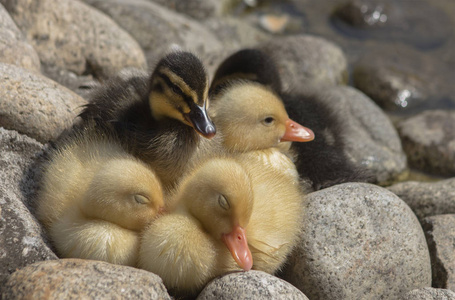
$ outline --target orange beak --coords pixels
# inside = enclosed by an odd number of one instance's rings
[[[234,259],[241,268],[245,271],[251,270],[253,264],[253,260],[252,255],[248,246],[245,230],[241,226],[236,226],[231,232],[222,236],[224,242],[231,253]]]
[[[303,142],[307,142],[312,141],[315,137],[313,131],[310,129],[305,127],[290,119],[288,119],[285,124],[286,128],[285,135],[281,138],[280,142],[288,141]]]

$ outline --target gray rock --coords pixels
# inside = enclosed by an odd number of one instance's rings
[[[235,299],[240,300],[245,299],[301,299],[303,300],[308,299],[302,292],[287,282],[269,274],[259,271],[252,271],[246,272],[238,272],[225,275],[211,281],[198,296],[196,300],[223,299]]]
[[[348,77],[347,68],[347,60],[341,48],[326,39],[319,37],[307,35],[292,35],[294,36],[278,37],[264,43],[259,46],[267,53],[275,58],[283,80],[284,89],[295,86],[300,86],[305,82],[311,82],[331,84],[335,85],[345,83]]]
[[[409,290],[431,286],[431,269],[429,253],[424,234],[417,219],[409,207],[394,194],[381,187],[364,183],[346,183],[309,194],[306,198],[302,237],[300,244],[291,257],[282,277],[301,290],[310,299],[401,299]]]
[[[62,259],[62,260],[38,262],[17,271],[10,276],[4,287],[3,294],[3,299],[170,299],[161,279],[155,274],[134,268],[106,263],[105,262],[74,259]]]
[[[218,16],[222,13],[223,1],[215,0],[188,0],[184,1],[174,0],[149,0],[157,3],[168,8],[176,11],[180,13],[185,14],[193,18],[198,20],[205,19],[211,17]]]
[[[56,1],[50,0],[38,0],[34,1],[22,0],[1,0],[18,26],[38,53],[44,69],[55,67],[73,72],[78,75],[93,74],[100,79],[115,75],[121,69],[127,67],[146,68],[146,63],[142,50],[135,40],[104,14],[79,1],[65,0]]]
[[[168,50],[171,45],[175,44],[179,45],[183,48],[193,51],[202,57],[205,53],[222,49],[222,45],[215,35],[203,26],[194,20],[181,14],[177,13],[150,1],[142,0],[84,0],[89,4],[106,13],[135,38],[144,50],[150,67],[154,66],[158,60]]]
[[[398,183],[387,188],[391,191],[394,193],[409,205],[420,221],[426,217],[443,214],[455,214],[455,178],[450,178],[452,179],[443,180],[436,182],[421,182],[413,181]]]
[[[425,171],[434,174],[449,176],[455,175],[455,111],[431,110],[421,113],[398,123],[397,128],[402,140],[404,150],[408,156],[409,164],[417,169]]]
[[[42,144],[28,137],[21,135],[14,131],[10,131],[0,127],[0,293],[3,288],[6,278],[17,269],[38,261],[57,258],[44,241],[43,232],[39,224],[29,211],[32,196],[36,190],[36,174],[29,170],[37,153],[42,149]]]
[[[432,263],[433,282],[432,286],[438,288],[445,288],[455,290],[455,214],[444,214],[425,218],[422,223],[429,247]]]
[[[0,3],[0,62],[12,64],[31,70],[39,72],[40,70],[40,63],[38,55],[32,46],[28,43],[23,35],[5,9]]]
[[[310,95],[315,97],[319,100],[328,104],[334,113],[343,123],[343,125],[344,139],[346,147],[345,152],[356,165],[362,165],[371,171],[374,176],[374,182],[382,185],[386,185],[407,176],[407,164],[406,157],[401,146],[401,142],[396,131],[390,120],[378,106],[370,99],[359,91],[353,88],[345,86],[317,86],[303,91],[303,95]]]
[[[353,79],[355,86],[369,96],[379,105],[383,108],[389,111],[418,109],[424,107],[435,107],[448,104],[440,103],[438,101],[447,101],[448,97],[453,99],[453,80],[455,72],[443,63],[429,56],[415,50],[409,47],[393,47],[381,46],[379,50],[374,50],[366,51],[362,58],[355,63],[353,75]]]
[[[455,300],[455,294],[452,290],[444,289],[440,289],[428,287],[425,288],[413,290],[406,294],[403,300]]]
[[[70,126],[78,114],[82,105],[86,104],[86,101],[69,90],[49,79],[36,73],[30,73],[26,70],[12,65],[0,63],[0,125],[8,129],[16,130],[31,137],[41,142],[46,142],[57,137],[66,127]]]

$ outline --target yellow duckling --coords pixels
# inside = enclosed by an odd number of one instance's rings
[[[38,196],[37,217],[44,224],[57,251],[60,256],[101,260],[113,263],[134,266],[136,262],[139,243],[139,232],[154,219],[164,206],[162,188],[159,180],[153,171],[147,165],[125,152],[119,145],[108,138],[79,137],[71,139],[52,153],[49,161],[44,170],[42,186]]]
[[[189,294],[199,291],[208,281],[216,276],[235,270],[250,270],[253,263],[245,231],[253,209],[253,195],[250,177],[241,166],[231,159],[219,158],[206,161],[184,178],[175,196],[174,207],[172,213],[158,218],[144,231],[140,251],[139,267],[150,271],[160,276],[168,289],[174,289],[181,293]]]

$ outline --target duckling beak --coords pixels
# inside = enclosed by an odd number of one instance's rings
[[[305,127],[290,119],[288,119],[285,124],[286,128],[286,130],[284,135],[279,142],[288,141],[303,142],[307,142],[312,141],[315,137],[313,131],[310,129]]]
[[[210,139],[215,136],[216,132],[215,126],[208,115],[206,110],[206,106],[201,107],[197,105],[194,105],[189,113],[184,115],[185,118],[196,131],[200,134],[206,138]]]
[[[226,245],[231,253],[234,259],[237,263],[244,271],[248,271],[252,268],[253,260],[251,252],[248,246],[248,243],[246,237],[246,233],[244,229],[240,226],[236,226],[231,232],[227,234],[223,234],[223,241]]]

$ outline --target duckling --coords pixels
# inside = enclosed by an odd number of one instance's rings
[[[139,255],[139,267],[159,275],[168,289],[185,294],[192,294],[202,289],[207,282],[216,276],[235,270],[248,270],[252,268],[253,262],[245,230],[253,210],[253,195],[250,176],[234,159],[221,157],[209,160],[201,164],[183,179],[174,197],[173,206],[170,213],[155,220],[143,233]]]
[[[100,260],[123,265],[136,266],[139,243],[139,232],[163,210],[164,204],[161,184],[155,173],[146,164],[124,151],[120,145],[111,139],[105,137],[81,136],[71,138],[50,155],[50,159],[44,168],[42,186],[37,199],[37,216],[48,231],[51,240],[60,256]]]
[[[293,158],[302,179],[310,179],[314,191],[344,182],[363,181],[370,181],[370,175],[367,170],[351,162],[344,151],[345,147],[343,139],[343,123],[324,102],[319,101],[314,97],[283,91],[281,81],[278,70],[272,58],[259,49],[245,49],[235,53],[222,62],[215,74],[210,90],[213,102],[212,106],[216,106],[216,101],[223,98],[223,93],[229,93],[230,89],[238,90],[235,97],[229,97],[233,102],[234,98],[238,102],[246,101],[246,110],[260,110],[262,104],[255,105],[254,99],[260,98],[252,96],[252,90],[256,90],[258,85],[266,86],[263,91],[273,97],[281,100],[291,119],[311,128],[314,140],[309,143],[294,143],[280,146],[283,151]],[[240,90],[237,88],[240,84],[244,87]],[[228,103],[220,110],[228,108]],[[238,106],[236,102],[233,106]]]
[[[178,50],[171,52],[163,57],[158,63],[150,76],[139,72],[132,72],[127,76],[117,76],[94,91],[91,96],[90,102],[80,115],[82,122],[78,126],[84,128],[86,123],[94,120],[97,125],[94,129],[95,135],[102,133],[109,134],[115,133],[125,150],[149,164],[153,166],[154,170],[160,179],[165,190],[171,190],[174,186],[185,169],[187,162],[196,151],[200,136],[210,139],[216,134],[216,129],[206,110],[208,106],[208,77],[204,67],[200,60],[192,53]]]

